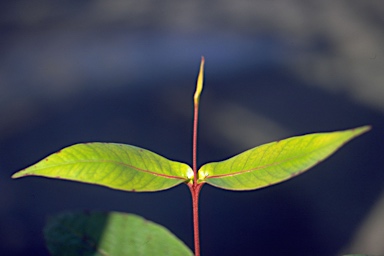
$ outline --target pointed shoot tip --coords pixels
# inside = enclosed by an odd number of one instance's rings
[[[195,105],[198,104],[201,92],[202,92],[203,86],[204,72],[204,68],[205,58],[202,56],[201,60],[200,69],[197,81],[196,90],[194,96],[194,101]]]

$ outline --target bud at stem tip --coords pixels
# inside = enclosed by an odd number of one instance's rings
[[[197,81],[196,90],[194,96],[194,103],[196,106],[199,102],[200,95],[202,91],[203,87],[204,69],[204,64],[205,60],[203,56],[202,56],[201,60],[200,69]]]

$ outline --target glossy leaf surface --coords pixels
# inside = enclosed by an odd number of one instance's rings
[[[109,143],[86,143],[84,144],[77,144],[63,149],[49,156],[32,166],[14,174],[12,177],[17,178],[31,175],[70,180],[106,186],[115,189],[130,191],[157,191],[167,189],[189,180],[193,177],[193,171],[189,166],[183,163],[172,161],[150,151],[137,147],[129,145]]]
[[[44,234],[47,246],[52,256],[76,255],[103,256],[117,256],[134,255],[138,256],[157,255],[173,255],[178,256],[193,255],[189,248],[180,240],[167,229],[157,224],[135,215],[115,212],[108,213],[83,211],[85,212],[70,212],[58,215],[50,218],[44,230]]]
[[[198,173],[198,182],[204,182],[217,187],[230,190],[251,190],[264,187],[287,180],[307,170],[329,156],[351,139],[369,130],[370,126],[366,126],[344,131],[311,134],[307,135],[294,137],[279,141],[266,144],[249,150],[224,161],[209,163],[202,166]]]

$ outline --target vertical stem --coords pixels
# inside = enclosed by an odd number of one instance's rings
[[[194,107],[194,113],[193,132],[193,165],[194,179],[193,184],[196,185],[197,185],[197,145],[197,136],[198,118],[198,112],[199,108],[198,104],[195,104]]]
[[[200,248],[199,227],[199,215],[198,210],[199,198],[199,194],[202,184],[197,184],[197,139],[198,117],[198,111],[199,107],[198,102],[196,103],[195,101],[194,107],[194,111],[193,132],[193,164],[194,178],[193,183],[190,187],[192,199],[193,215],[194,238],[194,246],[195,256],[200,256]]]
[[[190,189],[192,197],[193,215],[194,238],[194,246],[195,256],[200,256],[200,246],[199,227],[199,211],[198,213],[199,207],[199,195],[201,188],[203,184],[199,184],[195,186],[190,186]]]
[[[192,198],[193,216],[194,236],[194,240],[195,256],[200,256],[200,249],[199,226],[199,214],[198,210],[199,198],[199,194],[203,183],[198,184],[197,156],[197,141],[198,119],[199,101],[201,92],[203,87],[203,77],[204,61],[204,57],[202,57],[201,61],[199,74],[198,76],[196,90],[194,96],[194,108],[193,131],[193,170],[194,174],[193,183],[188,183],[191,193]]]
[[[197,166],[197,135],[198,121],[199,103],[200,97],[203,87],[204,67],[205,60],[202,56],[201,61],[200,68],[197,80],[196,90],[194,96],[194,111],[193,132],[193,165],[194,179],[193,184],[197,186],[197,171],[198,173]]]

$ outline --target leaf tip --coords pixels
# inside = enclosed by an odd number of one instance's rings
[[[22,177],[26,176],[23,171],[19,171],[15,173],[10,177],[13,179],[21,178]]]
[[[372,127],[371,125],[367,125],[357,128],[358,129],[362,130],[361,131],[361,133],[364,133],[369,131],[373,128]]]
[[[356,137],[361,135],[371,130],[373,128],[369,125],[367,125],[359,127],[349,130],[352,131],[354,135],[353,137]]]

